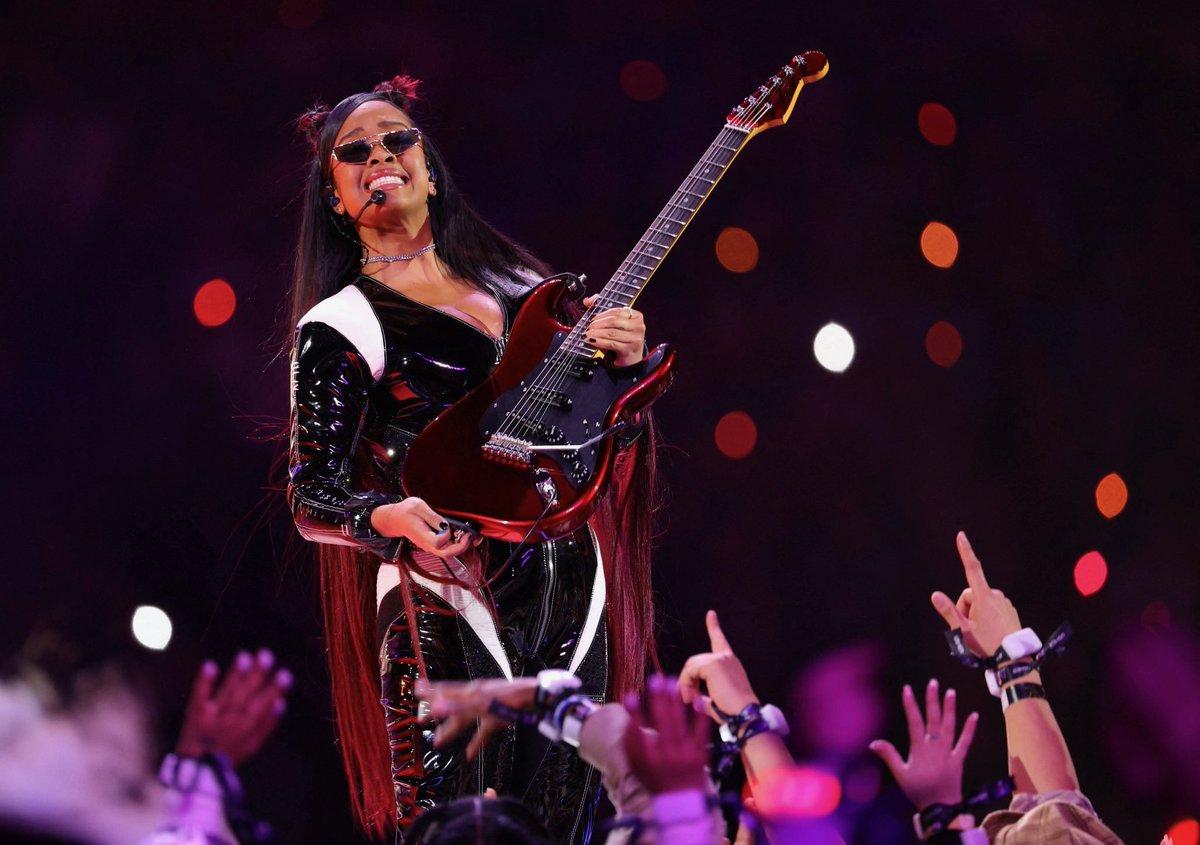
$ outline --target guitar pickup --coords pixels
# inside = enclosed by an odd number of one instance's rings
[[[540,404],[563,411],[568,410],[572,407],[573,403],[572,399],[565,394],[559,391],[555,391],[544,388],[532,388],[526,392],[526,397]]]
[[[567,375],[582,380],[588,380],[592,377],[597,365],[597,359],[593,357],[587,357],[579,355],[570,355],[568,358],[566,368]]]
[[[520,439],[531,444],[537,442],[548,444],[560,444],[565,442],[565,437],[561,429],[555,426],[532,420],[515,413],[509,413],[506,422],[506,433],[515,439]]]

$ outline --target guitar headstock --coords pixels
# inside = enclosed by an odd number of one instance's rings
[[[809,51],[795,57],[752,94],[730,112],[726,121],[728,125],[749,130],[751,135],[782,124],[789,119],[797,97],[804,84],[818,81],[828,73],[829,65],[825,55],[818,51]]]

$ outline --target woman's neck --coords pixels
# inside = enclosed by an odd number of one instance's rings
[[[416,219],[404,218],[379,224],[370,228],[364,227],[360,228],[359,235],[364,248],[363,257],[368,258],[375,256],[402,256],[411,255],[428,246],[433,242],[431,222],[427,213]]]

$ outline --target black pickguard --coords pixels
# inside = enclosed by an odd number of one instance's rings
[[[554,337],[541,365],[513,388],[499,397],[482,416],[480,430],[486,439],[501,430],[522,442],[540,446],[581,444],[605,432],[605,421],[613,405],[639,382],[647,371],[653,368],[663,354],[659,350],[638,364],[622,368],[607,367],[598,359],[567,354],[565,363],[557,363],[552,374],[547,372],[550,362],[568,335],[559,331]],[[577,491],[592,477],[606,438],[584,448],[534,453],[556,462]]]

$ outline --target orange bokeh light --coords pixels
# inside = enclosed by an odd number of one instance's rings
[[[1096,488],[1095,497],[1097,508],[1106,518],[1111,519],[1122,512],[1128,501],[1128,489],[1122,478],[1116,473],[1111,473],[1100,480]]]
[[[715,246],[716,258],[724,268],[734,273],[744,273],[752,270],[758,265],[759,251],[755,238],[747,230],[736,227],[726,227],[718,236]]]
[[[652,61],[639,59],[628,62],[620,69],[620,85],[625,94],[636,101],[647,102],[654,100],[662,96],[666,89],[666,78],[661,69]]]
[[[1104,585],[1107,579],[1108,569],[1106,561],[1098,551],[1090,551],[1079,558],[1074,569],[1074,580],[1077,590],[1084,596],[1089,596],[1098,592]]]
[[[1173,825],[1166,834],[1170,839],[1173,845],[1200,845],[1200,821],[1194,818],[1186,818]]]
[[[194,314],[202,325],[210,327],[220,326],[231,318],[236,308],[236,296],[232,287],[223,279],[213,279],[203,284],[196,292],[193,303]]]
[[[717,423],[714,435],[718,450],[727,457],[736,460],[744,458],[754,449],[757,439],[757,428],[752,418],[743,411],[733,411],[724,415]]]
[[[955,117],[947,107],[937,103],[925,103],[920,107],[918,115],[918,128],[923,137],[932,144],[943,146],[950,146],[955,139],[957,127]]]
[[[939,321],[929,328],[925,340],[925,348],[930,359],[936,364],[945,368],[953,366],[960,358],[963,346],[961,336],[955,326],[945,321]]]
[[[959,246],[957,236],[949,226],[933,220],[926,226],[921,235],[920,242],[921,250],[926,260],[935,266],[942,268],[948,268],[952,266],[957,258]]]

